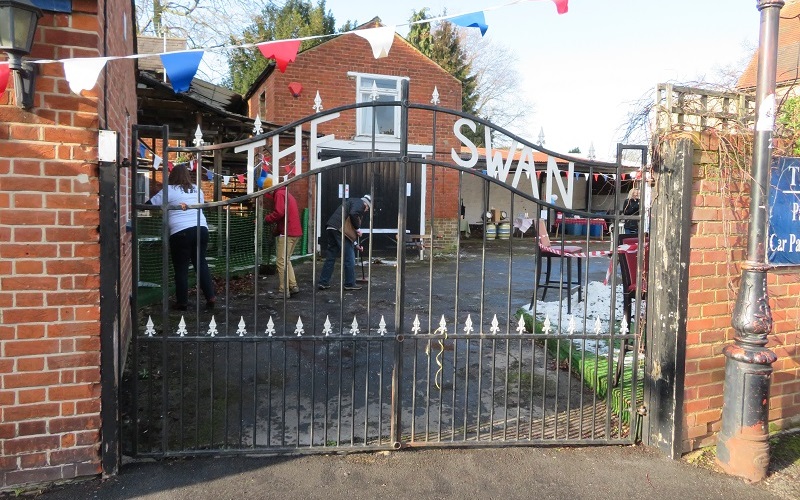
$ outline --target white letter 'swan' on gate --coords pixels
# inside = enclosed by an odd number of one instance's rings
[[[456,151],[455,148],[451,148],[451,156],[454,162],[458,165],[465,168],[472,168],[478,163],[478,153],[477,148],[473,142],[462,134],[461,131],[462,126],[467,125],[474,133],[476,130],[476,126],[474,122],[465,118],[460,118],[454,123],[453,130],[454,134],[461,142],[464,146],[468,148],[471,154],[470,158],[466,160],[461,159],[459,152]]]

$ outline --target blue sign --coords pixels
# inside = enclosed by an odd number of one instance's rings
[[[41,9],[45,11],[61,12],[66,13],[71,13],[72,9],[72,0],[32,0],[32,3]]]
[[[800,157],[779,157],[774,159],[771,167],[770,178],[769,205],[769,237],[767,253],[769,263],[777,265],[800,265]]]

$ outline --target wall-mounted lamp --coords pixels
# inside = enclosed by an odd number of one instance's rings
[[[16,96],[16,103],[24,109],[30,109],[33,105],[33,95],[36,73],[36,66],[21,59],[26,55],[30,53],[38,21],[42,16],[42,11],[29,0],[0,0],[0,50],[8,54],[9,67],[14,73]]]

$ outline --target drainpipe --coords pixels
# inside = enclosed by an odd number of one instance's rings
[[[734,343],[725,347],[722,353],[726,356],[722,422],[717,447],[717,462],[725,472],[752,481],[759,481],[766,476],[769,464],[768,417],[772,363],[778,358],[766,346],[773,322],[768,298],[766,249],[768,220],[767,207],[771,145],[774,126],[777,49],[780,10],[784,5],[784,0],[758,0],[757,7],[760,13],[760,28],[756,98],[756,123],[754,135],[747,259],[742,265],[741,282],[732,317],[732,325],[736,332]]]

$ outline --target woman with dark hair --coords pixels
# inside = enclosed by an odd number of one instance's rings
[[[176,303],[174,308],[178,310],[186,310],[188,306],[188,275],[190,261],[199,277],[198,281],[206,301],[206,309],[213,309],[216,299],[214,286],[206,259],[206,254],[209,238],[209,233],[206,218],[200,209],[187,210],[188,204],[204,203],[203,193],[192,181],[189,171],[185,165],[175,165],[168,176],[168,203],[170,207],[180,207],[182,210],[167,210],[163,217],[167,218],[170,233],[169,246],[176,281]],[[153,205],[161,205],[164,197],[164,188],[146,202]],[[200,251],[198,260],[198,245]]]

